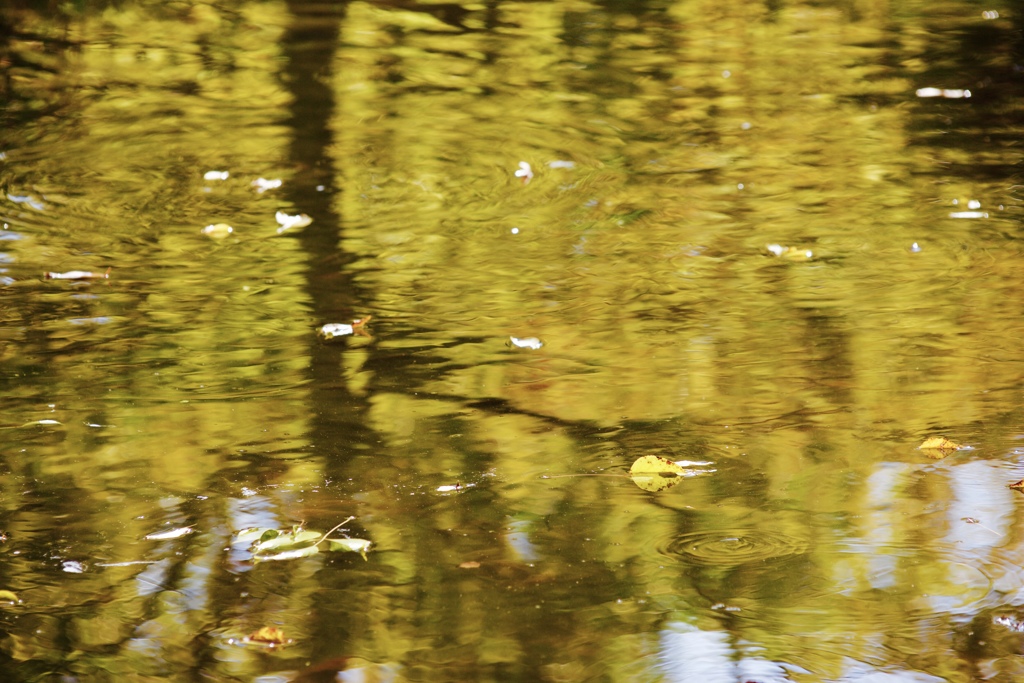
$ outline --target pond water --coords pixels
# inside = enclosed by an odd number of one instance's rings
[[[15,0],[0,8],[0,671],[3,681],[519,682],[850,683],[1012,682],[1024,679],[1024,497],[1009,486],[1024,477],[1024,193],[1020,176],[1024,122],[1024,15],[1011,0],[929,2],[649,0],[460,3],[152,0],[63,4]]]

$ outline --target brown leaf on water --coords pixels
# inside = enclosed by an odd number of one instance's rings
[[[935,458],[941,458],[961,448],[963,446],[945,437],[930,437],[923,442],[918,448],[923,451],[928,457]]]
[[[1008,485],[1009,488],[1018,490],[1024,492],[1024,479],[1019,481]]]
[[[283,631],[276,627],[266,626],[260,628],[255,632],[246,637],[246,641],[253,643],[257,643],[267,645],[272,647],[286,645],[292,641],[286,638]]]

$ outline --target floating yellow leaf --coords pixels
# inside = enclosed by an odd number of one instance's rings
[[[634,483],[639,487],[645,490],[654,492],[663,490],[677,484],[679,479],[686,471],[683,467],[665,458],[657,456],[642,456],[635,461],[630,469],[630,475]]]
[[[16,604],[20,602],[17,596],[13,591],[7,590],[0,590],[0,602],[8,602]]]
[[[923,442],[919,447],[920,450],[925,451],[928,457],[937,458],[945,457],[948,454],[961,448],[963,446],[945,437],[930,437]]]

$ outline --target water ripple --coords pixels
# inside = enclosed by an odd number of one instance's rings
[[[678,536],[670,542],[663,552],[691,563],[703,565],[728,566],[801,554],[807,551],[808,547],[806,540],[777,532],[761,530],[710,530],[689,533]]]

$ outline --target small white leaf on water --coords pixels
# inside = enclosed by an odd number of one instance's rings
[[[204,180],[227,180],[229,176],[229,171],[207,171],[204,175]]]
[[[972,211],[963,211],[959,212],[952,212],[949,214],[949,218],[962,219],[967,219],[988,218],[989,216],[988,212]]]
[[[933,87],[919,88],[915,94],[920,98],[936,98],[938,97],[950,99],[971,98],[971,91],[966,89],[941,89]]]
[[[182,527],[166,531],[149,534],[144,537],[147,540],[168,540],[183,537],[193,533],[194,529],[191,527]]]
[[[305,227],[311,224],[312,220],[308,215],[304,214],[290,215],[279,210],[274,216],[281,227],[277,229],[278,234],[294,228],[300,228]]]
[[[262,193],[268,190],[280,188],[283,182],[279,179],[267,179],[260,177],[252,182],[252,186],[255,187],[258,193]]]
[[[69,560],[62,563],[62,568],[64,572],[69,573],[75,573],[77,574],[85,572],[85,565],[81,562]]]
[[[531,165],[525,161],[520,161],[518,165],[518,170],[515,171],[515,176],[523,179],[524,184],[528,183],[534,176]]]
[[[334,324],[326,324],[318,329],[317,335],[326,340],[330,340],[340,336],[352,335],[354,332],[354,326],[349,324],[343,324],[338,323]]]
[[[105,273],[96,273],[88,271],[73,270],[65,272],[50,272],[44,273],[44,278],[52,280],[80,280],[105,279],[109,279],[109,272]]]
[[[513,346],[519,348],[526,348],[534,350],[540,349],[544,344],[536,337],[518,338],[510,335],[510,341]]]

